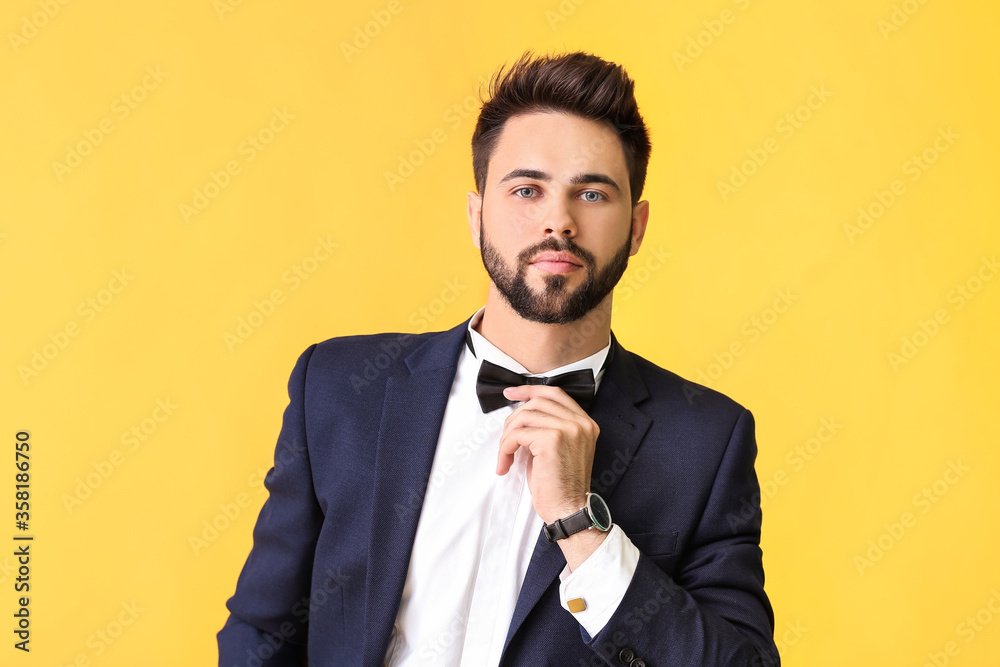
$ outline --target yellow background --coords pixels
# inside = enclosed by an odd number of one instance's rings
[[[0,537],[0,664],[214,665],[215,638],[250,542],[294,361],[307,344],[341,334],[449,329],[482,305],[487,281],[466,229],[465,192],[473,187],[469,146],[479,82],[523,51],[588,50],[629,68],[654,147],[644,197],[651,202],[650,229],[617,294],[614,331],[625,346],[690,379],[703,379],[753,410],[758,424],[758,475],[765,484],[763,550],[785,665],[925,665],[996,665],[1000,651],[1000,588],[996,337],[1000,286],[989,268],[998,251],[997,12],[988,2],[721,0],[703,4],[593,1],[473,3],[397,0],[329,3],[7,0],[0,11],[0,128],[1,432]],[[21,428],[32,433],[32,653],[13,649],[14,435]],[[864,230],[857,226],[859,207],[879,213],[878,198],[890,203]],[[266,317],[253,314],[277,289],[281,300]],[[183,214],[207,188],[214,195],[196,215]],[[719,192],[736,169],[746,177],[732,192]],[[258,323],[234,343],[242,317]],[[249,135],[271,141],[250,156]],[[926,171],[910,161],[926,152]],[[122,439],[134,427],[145,440]]]

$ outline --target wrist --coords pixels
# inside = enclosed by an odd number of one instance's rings
[[[587,501],[585,493],[576,497],[561,504],[550,512],[548,518],[543,517],[544,523],[552,523],[558,520],[565,519],[580,511],[586,507]]]
[[[574,571],[599,549],[608,537],[610,531],[605,532],[592,528],[574,534],[557,542],[567,563],[570,572]]]
[[[606,532],[611,529],[612,522],[610,511],[601,496],[595,493],[587,493],[584,506],[580,509],[550,523],[546,523],[543,528],[544,535],[548,541],[553,542],[564,540],[578,533],[595,528],[600,532]]]

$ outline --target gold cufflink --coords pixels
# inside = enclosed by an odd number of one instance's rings
[[[568,601],[567,604],[569,609],[572,613],[576,613],[584,611],[587,607],[585,601],[581,598],[576,598]]]

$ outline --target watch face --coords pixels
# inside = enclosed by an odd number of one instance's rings
[[[605,532],[609,530],[612,522],[609,509],[603,499],[598,495],[591,492],[588,496],[588,512],[597,529]]]

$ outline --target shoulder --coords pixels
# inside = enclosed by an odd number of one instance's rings
[[[394,375],[404,375],[432,369],[455,368],[461,347],[464,343],[464,322],[449,330],[420,333],[393,332],[342,336],[331,338],[312,345],[301,354],[295,371],[305,377],[306,384],[313,387],[316,381],[331,388],[339,382],[349,382],[355,389],[384,384],[385,380]]]
[[[635,353],[625,351],[632,361],[648,395],[640,407],[650,411],[669,414],[675,417],[696,422],[703,428],[715,424],[724,429],[732,429],[740,417],[749,412],[744,406],[726,394],[683,377]]]
[[[386,374],[399,372],[405,369],[405,357],[434,334],[432,333],[421,334],[388,332],[382,333],[342,336],[330,338],[311,345],[299,355],[295,373],[302,374],[312,380],[318,377],[327,380],[339,376],[358,379],[367,377],[369,381]]]

